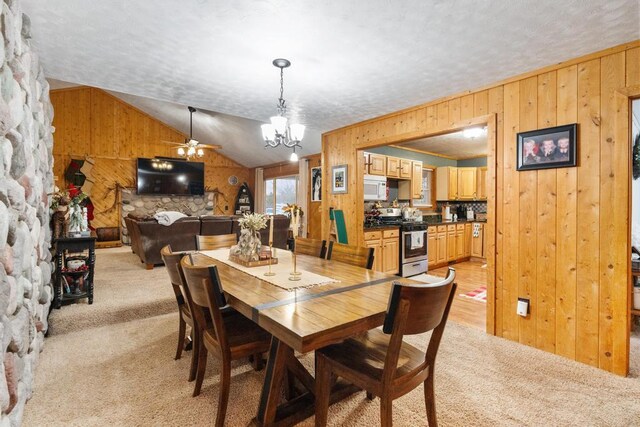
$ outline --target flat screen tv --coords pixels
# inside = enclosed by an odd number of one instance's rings
[[[152,159],[142,158],[138,158],[137,163],[137,194],[174,195],[204,195],[204,163],[200,162],[193,162],[167,158],[156,158]]]

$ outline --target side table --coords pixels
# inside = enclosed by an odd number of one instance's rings
[[[96,236],[88,237],[62,237],[54,240],[54,256],[56,269],[55,273],[54,288],[54,299],[53,306],[59,310],[63,303],[74,301],[81,299],[87,298],[89,305],[93,303],[95,257],[95,248]],[[67,261],[71,259],[83,259],[87,269],[71,270],[67,269]]]

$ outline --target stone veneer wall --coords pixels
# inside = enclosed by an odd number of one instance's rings
[[[0,426],[16,426],[21,423],[25,402],[31,397],[35,370],[43,344],[52,293],[50,282],[52,271],[51,265],[48,196],[53,188],[52,125],[53,109],[49,99],[49,88],[38,60],[30,45],[30,20],[21,12],[21,3],[17,0],[5,0],[0,3],[1,10],[0,55],[0,343]]]
[[[130,239],[124,219],[129,213],[133,213],[139,216],[153,216],[156,212],[163,211],[178,211],[190,216],[212,215],[215,204],[215,194],[212,192],[205,193],[205,196],[173,196],[139,195],[135,193],[134,189],[122,189],[121,196],[122,205],[121,208],[121,239],[124,244],[130,244]]]

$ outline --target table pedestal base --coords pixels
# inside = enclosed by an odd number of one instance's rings
[[[258,426],[291,426],[315,414],[315,380],[295,356],[293,349],[273,336],[271,344],[265,379],[261,395],[256,422]],[[337,402],[360,390],[358,387],[342,382],[334,384],[330,400],[330,404]],[[282,394],[285,378],[287,382],[284,401],[282,401]]]

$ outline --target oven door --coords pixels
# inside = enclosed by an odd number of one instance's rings
[[[421,231],[407,232],[402,232],[401,236],[401,247],[402,261],[403,263],[427,259],[427,233],[426,229]],[[412,238],[412,233],[420,233],[423,241],[414,242]],[[417,247],[414,243],[418,243]]]

